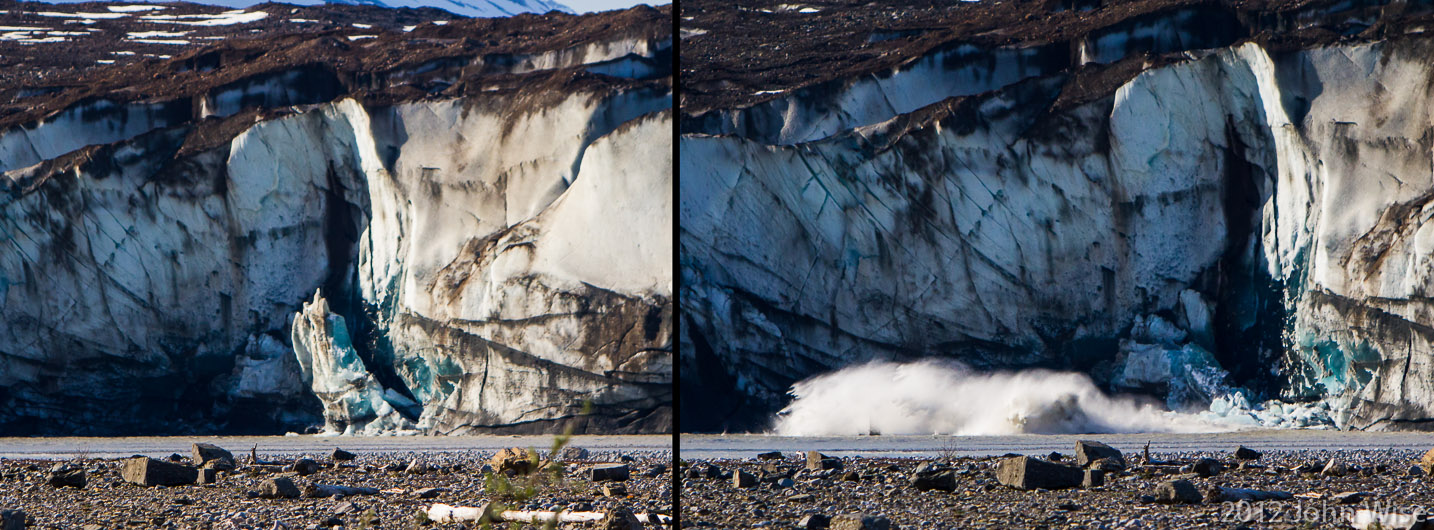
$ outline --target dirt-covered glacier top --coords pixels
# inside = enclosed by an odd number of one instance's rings
[[[370,100],[395,100],[460,94],[522,86],[536,89],[554,84],[634,82],[623,77],[649,77],[642,82],[670,83],[671,7],[638,6],[627,10],[581,15],[556,12],[499,18],[465,18],[437,9],[392,9],[370,6],[333,4],[310,6],[268,3],[241,10],[181,2],[150,4],[96,2],[72,4],[48,4],[0,0],[0,129],[33,123],[63,110],[97,100],[119,104],[150,101],[211,97],[227,88],[260,82],[268,75],[311,75],[331,97],[352,96]],[[646,68],[662,75],[632,74]]]
[[[1420,33],[1430,25],[1431,2],[1312,0],[988,0],[966,1],[920,0],[686,0],[680,4],[682,109],[688,117],[716,109],[742,108],[784,96],[794,90],[886,72],[940,49],[963,45],[986,49],[1002,47],[1066,46],[1072,71],[1093,63],[1081,55],[1082,45],[1124,35],[1130,55],[1152,57],[1255,40],[1276,48],[1340,41],[1383,38],[1391,34]],[[1199,35],[1182,43],[1185,32]]]

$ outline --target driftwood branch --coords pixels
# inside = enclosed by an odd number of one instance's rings
[[[566,511],[560,512],[507,510],[496,513],[489,504],[478,507],[452,506],[444,504],[435,504],[426,511],[429,520],[440,523],[469,522],[481,522],[485,519],[490,522],[506,522],[545,523],[549,522],[572,523],[602,522],[606,517],[604,512],[581,511]],[[635,514],[639,521],[649,524],[670,525],[672,519],[664,514]]]

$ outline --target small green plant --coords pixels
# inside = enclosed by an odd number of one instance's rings
[[[546,461],[532,448],[528,448],[527,456],[532,472],[526,475],[510,477],[502,473],[484,472],[484,490],[494,501],[490,506],[490,513],[499,513],[509,509],[509,503],[516,505],[535,498],[545,489],[562,489],[570,492],[577,491],[574,487],[584,487],[589,491],[592,485],[584,480],[568,480],[563,476],[567,466],[561,459],[562,450],[571,442],[573,427],[570,423],[561,434],[555,436]],[[546,530],[557,529],[558,519],[565,510],[559,510],[552,520],[546,521],[542,527]],[[491,515],[485,515],[480,522],[480,527],[485,530],[492,529]],[[592,412],[592,402],[585,401],[578,416],[586,416]],[[518,522],[511,522],[508,528],[516,530],[522,527]]]
[[[358,529],[368,530],[374,528],[378,520],[377,514],[373,508],[368,508],[359,518]]]

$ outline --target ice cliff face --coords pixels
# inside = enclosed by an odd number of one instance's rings
[[[174,101],[92,97],[0,131],[0,318],[0,433],[106,433],[204,429],[263,432],[321,424],[336,432],[371,433],[409,430],[438,433],[553,430],[571,424],[580,432],[663,432],[671,423],[671,86],[659,57],[670,44],[665,13],[641,7],[600,20],[567,17],[557,24],[627,26],[607,41],[497,53],[438,39],[439,55],[381,69],[284,65],[234,81],[225,71],[189,73],[201,89]],[[520,74],[484,67],[497,57],[532,56],[592,48],[623,52],[547,63]],[[346,54],[328,64],[351,65],[387,45],[382,38],[371,48],[318,47]],[[649,68],[624,72],[591,72],[615,59]],[[392,44],[412,53],[416,45],[396,36]],[[519,41],[524,28],[502,28]],[[194,56],[173,61],[188,70]]]
[[[981,367],[1048,366],[1089,372],[1111,390],[1156,392],[1176,407],[1203,407],[1237,386],[1252,397],[1328,401],[1338,426],[1361,429],[1427,428],[1434,415],[1434,338],[1430,270],[1434,241],[1434,118],[1427,103],[1434,83],[1428,58],[1434,45],[1417,27],[1373,38],[1240,42],[1160,56],[1165,41],[1182,42],[1180,11],[1173,11],[1164,30],[1157,19],[1127,26],[1169,38],[1126,39],[1124,54],[1113,37],[1077,36],[1070,42],[1101,45],[1099,54],[1073,44],[1070,63],[1021,73],[1012,57],[1037,51],[989,50],[987,70],[952,70],[939,49],[889,72],[787,92],[759,104],[709,109],[686,116],[680,145],[684,419],[686,431],[744,426],[742,414],[775,410],[788,386],[802,378],[868,359],[950,357]]]

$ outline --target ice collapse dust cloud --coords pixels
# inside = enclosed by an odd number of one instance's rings
[[[1129,396],[1108,397],[1085,374],[1035,369],[1016,372],[978,373],[953,362],[923,361],[908,363],[878,362],[855,366],[799,382],[791,388],[792,403],[777,415],[775,434],[793,436],[884,434],[939,434],[976,435],[1148,432],[1212,432],[1233,430],[1230,425],[1187,414],[1166,411],[1154,403]]]

